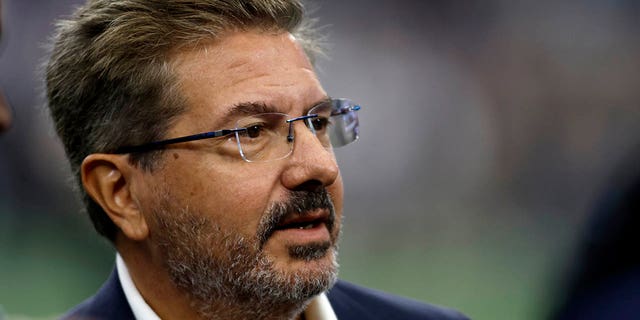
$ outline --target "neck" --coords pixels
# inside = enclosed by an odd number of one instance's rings
[[[212,299],[207,302],[198,301],[192,298],[190,294],[176,286],[157,257],[144,242],[138,242],[127,239],[118,239],[115,244],[127,267],[130,276],[136,288],[145,301],[161,319],[262,319],[266,320],[273,319],[291,319],[304,320],[303,312],[309,301],[299,303],[281,304],[272,304],[256,299],[226,299],[222,298]]]

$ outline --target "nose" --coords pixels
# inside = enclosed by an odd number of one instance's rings
[[[287,188],[294,191],[315,191],[321,188],[329,186],[335,182],[339,175],[339,169],[332,149],[326,149],[310,130],[306,126],[303,121],[297,121],[291,124],[294,126],[295,134],[293,153],[287,160],[287,164],[281,176],[282,184]]]

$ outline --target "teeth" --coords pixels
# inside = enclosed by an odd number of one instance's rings
[[[309,224],[304,226],[300,226],[298,229],[302,230],[307,229],[311,229],[313,227],[313,223],[311,223]]]

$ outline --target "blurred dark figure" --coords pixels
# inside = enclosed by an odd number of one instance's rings
[[[11,119],[11,114],[7,103],[2,92],[0,90],[0,133],[6,131],[10,127]]]
[[[3,93],[0,89],[0,133],[7,130],[10,126],[11,120],[11,114],[9,108]],[[2,16],[2,1],[0,0],[0,38],[1,40],[2,26],[1,18]]]
[[[579,319],[583,320],[596,319],[640,319],[640,148],[635,148],[636,152],[625,161],[608,183],[608,187],[599,202],[580,245],[578,258],[570,272],[569,283],[561,304],[551,318],[553,320]]]

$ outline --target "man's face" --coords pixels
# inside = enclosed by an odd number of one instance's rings
[[[327,289],[336,278],[336,244],[340,228],[343,193],[341,177],[332,151],[323,147],[301,120],[294,123],[295,137],[293,153],[287,158],[268,162],[249,163],[242,160],[233,137],[197,141],[171,147],[165,153],[160,168],[144,175],[140,202],[150,223],[150,239],[175,282],[195,297],[202,299],[209,295],[226,295],[230,298],[251,300],[255,295],[262,300],[272,298],[277,300],[306,299]],[[307,58],[295,40],[288,33],[237,32],[196,49],[177,53],[174,58],[182,94],[186,97],[188,108],[168,133],[168,138],[208,131],[233,128],[237,120],[253,113],[270,112],[286,113],[294,117],[304,115],[310,108],[327,98]],[[233,106],[245,105],[241,113]]]

